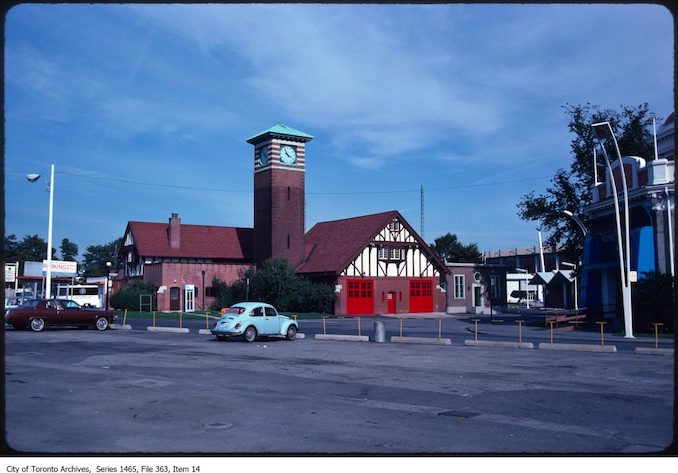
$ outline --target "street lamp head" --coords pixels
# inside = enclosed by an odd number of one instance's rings
[[[598,122],[600,123],[595,123],[591,125],[596,136],[600,140],[613,138],[613,133],[612,128],[609,122]]]
[[[105,263],[108,268],[110,268],[112,265],[113,264],[109,261]]]
[[[26,179],[30,182],[35,182],[40,178],[40,174],[31,173],[26,175]]]
[[[568,216],[573,217],[574,215],[571,211],[567,210],[563,210],[563,213]]]

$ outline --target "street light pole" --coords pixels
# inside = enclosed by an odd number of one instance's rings
[[[622,159],[616,139],[609,122],[599,122],[591,125],[598,140],[604,156],[607,169],[610,177],[613,194],[618,243],[618,253],[619,257],[622,299],[623,310],[625,329],[625,338],[634,338],[633,333],[631,298],[630,273],[630,248],[629,225],[628,195],[625,172]],[[623,189],[625,217],[625,240],[622,240],[621,227],[621,221],[617,188],[612,169],[610,160],[603,142],[604,139],[612,139],[614,143],[620,166],[620,173]],[[626,251],[626,261],[624,261],[624,246]]]
[[[48,182],[49,194],[49,205],[48,228],[47,256],[46,281],[44,290],[46,299],[51,299],[51,284],[52,250],[53,216],[54,179],[54,173],[55,167],[53,163],[51,166],[50,181]],[[28,174],[26,177],[29,182],[35,182],[40,178],[40,174]]]

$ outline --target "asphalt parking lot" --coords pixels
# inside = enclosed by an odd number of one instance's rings
[[[6,442],[18,454],[63,453],[222,454],[517,454],[660,453],[674,441],[674,357],[637,355],[623,338],[607,342],[625,347],[614,353],[464,347],[463,339],[473,338],[466,321],[443,320],[443,335],[452,338],[451,346],[314,340],[313,333],[322,333],[322,321],[301,321],[301,332],[308,332],[306,338],[292,342],[270,339],[248,344],[233,340],[221,343],[192,329],[189,334],[149,333],[140,322],[132,330],[86,331],[53,328],[42,333],[6,330],[4,334]],[[404,331],[419,336],[437,336],[439,327],[436,320],[407,320]],[[355,331],[357,320],[326,322],[326,329]],[[488,325],[480,336],[516,337],[516,325],[507,325],[505,336]],[[549,330],[526,330],[525,338],[547,339]],[[574,334],[578,341],[596,342],[596,333]],[[398,321],[388,320],[388,336],[397,335]],[[373,334],[370,318],[360,327],[367,336]],[[653,339],[637,343],[655,345]]]

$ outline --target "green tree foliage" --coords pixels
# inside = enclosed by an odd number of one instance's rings
[[[550,234],[545,243],[548,246],[564,247],[565,258],[580,259],[583,248],[583,234],[574,221],[562,212],[568,209],[586,223],[582,211],[583,207],[591,202],[591,188],[594,182],[593,151],[598,144],[591,127],[593,123],[609,121],[617,139],[622,156],[633,155],[642,157],[649,160],[654,158],[652,129],[651,128],[653,115],[649,110],[647,102],[636,107],[623,106],[620,111],[605,109],[587,103],[586,105],[567,105],[563,107],[570,118],[568,129],[574,135],[570,147],[572,159],[569,169],[559,169],[544,193],[538,195],[533,191],[525,195],[517,206],[519,217],[524,220],[538,222],[540,228]],[[605,175],[604,161],[601,155],[597,163],[599,180],[603,180]],[[605,145],[611,160],[617,156],[613,146]]]
[[[336,296],[332,287],[326,284],[316,283],[295,274],[285,258],[274,258],[266,261],[256,270],[251,268],[241,273],[239,279],[232,284],[227,284],[215,278],[213,285],[216,298],[210,309],[216,310],[244,300],[254,300],[269,303],[281,311],[316,312],[329,313],[333,311]]]
[[[473,243],[466,245],[460,242],[455,234],[448,233],[434,240],[430,247],[443,261],[463,263],[477,263],[482,262],[482,255],[479,250],[477,244]]]
[[[78,248],[77,244],[73,243],[68,238],[62,239],[60,248],[62,260],[67,261],[76,261],[75,257],[78,255]]]
[[[673,284],[673,279],[670,274],[655,272],[643,273],[643,277],[632,285],[632,296],[634,331],[649,333],[655,332],[652,323],[663,323],[661,332],[672,333],[674,329],[673,322],[673,297],[674,293]]]
[[[106,263],[111,262],[113,267],[117,267],[117,250],[123,238],[121,238],[104,245],[96,245],[88,246],[83,256],[83,262],[81,266],[82,277],[94,277],[107,275],[109,270]]]
[[[140,295],[152,295],[153,307],[157,307],[156,292],[157,288],[153,284],[139,280],[133,280],[114,294],[110,296],[109,303],[110,306],[116,309],[122,310],[126,309],[131,310],[140,310]]]
[[[23,263],[26,261],[37,261],[41,262],[46,259],[47,251],[47,242],[37,235],[26,235],[21,241],[17,241],[16,235],[10,234],[5,237],[5,242],[4,246],[5,252],[5,261],[10,262],[20,262],[20,271],[23,275]],[[57,260],[56,251],[53,247],[52,252],[52,259]]]

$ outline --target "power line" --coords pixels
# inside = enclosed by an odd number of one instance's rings
[[[158,187],[176,189],[248,194],[253,194],[253,190],[244,190],[183,185],[160,183],[146,182],[121,178],[103,177],[59,171],[58,174],[81,178],[99,180],[134,185]],[[426,189],[430,192],[452,191],[462,189],[470,188],[487,187],[531,181],[542,180],[550,178],[553,176],[536,176],[520,179],[469,184],[432,188]],[[397,189],[381,191],[307,191],[306,194],[311,195],[368,195],[391,194],[420,193],[421,189]]]

